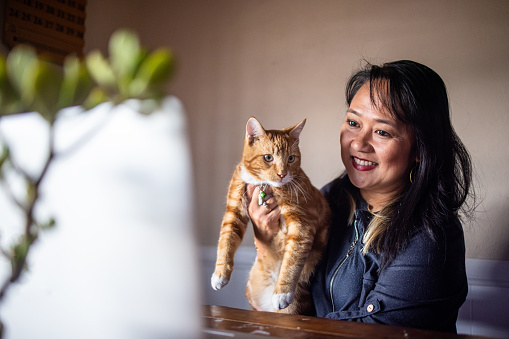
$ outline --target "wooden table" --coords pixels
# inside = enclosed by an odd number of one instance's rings
[[[464,335],[459,335],[392,326],[351,322],[304,316],[252,311],[219,306],[203,306],[204,329],[205,338],[226,338],[230,337],[241,338],[258,338],[262,336],[269,338],[321,338],[325,339],[332,338],[397,338],[464,339],[487,338],[478,336]]]

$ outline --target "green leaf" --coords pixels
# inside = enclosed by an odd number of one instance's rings
[[[35,92],[33,104],[33,108],[43,116],[48,122],[53,123],[58,111],[58,103],[60,95],[60,91],[63,79],[63,73],[61,68],[54,64],[44,61],[40,61],[36,70],[34,80],[34,90]]]
[[[38,67],[39,61],[34,49],[25,45],[17,45],[9,54],[6,61],[6,69],[8,77],[14,88],[19,93],[22,106],[28,109],[32,102],[35,95],[35,75]]]
[[[61,108],[83,104],[84,101],[88,96],[93,86],[93,82],[84,64],[80,60],[79,58],[74,55],[69,55],[64,61],[63,70],[64,68],[64,77],[60,92],[58,107]]]
[[[84,101],[89,95],[94,85],[93,81],[84,63],[80,63],[79,76],[74,98],[73,105],[82,105]]]
[[[19,93],[14,89],[9,79],[7,72],[7,66],[6,59],[2,56],[0,56],[0,116],[5,115],[23,112],[27,110],[22,103]]]
[[[56,224],[56,222],[54,218],[49,218],[45,223],[39,224],[38,223],[38,227],[42,230],[45,230],[54,228]]]
[[[88,96],[85,100],[83,104],[84,109],[87,110],[91,109],[102,103],[103,103],[109,100],[107,93],[101,88],[99,87],[94,87],[90,92]]]
[[[119,77],[124,76],[130,77],[132,78],[140,62],[139,58],[141,51],[140,43],[137,35],[133,31],[127,30],[120,30],[115,32],[110,39],[109,46],[109,52],[111,65],[114,71]]]
[[[161,86],[164,82],[168,80],[173,73],[174,65],[173,53],[168,48],[160,48],[148,55],[143,61],[130,87],[130,91],[129,92],[132,97],[143,98],[149,94],[149,91]]]
[[[129,89],[135,75],[140,65],[148,53],[145,49],[141,47],[138,37],[133,31],[127,30],[119,30],[113,34],[110,40],[109,46],[110,60],[111,66],[117,77],[119,93],[122,101],[130,97],[130,93]]]
[[[87,56],[86,61],[86,66],[93,80],[97,82],[101,86],[111,89],[117,89],[117,80],[115,75],[107,59],[106,60],[100,51],[93,51]]]

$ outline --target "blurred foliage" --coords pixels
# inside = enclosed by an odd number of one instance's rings
[[[159,99],[165,94],[165,86],[174,70],[174,56],[169,48],[160,48],[150,52],[141,46],[136,33],[126,30],[114,32],[109,43],[109,59],[97,50],[91,52],[82,60],[74,55],[67,56],[62,67],[37,56],[33,47],[25,45],[16,46],[6,57],[0,56],[0,116],[4,115],[35,111],[40,113],[48,122],[53,123],[57,114],[61,109],[72,106],[82,106],[87,110],[107,101],[117,104],[131,98],[142,99]]]
[[[60,111],[64,108],[80,105],[86,111],[104,102],[111,102],[115,105],[129,99],[139,99],[160,101],[165,94],[165,88],[174,71],[174,59],[171,49],[161,48],[151,51],[142,47],[136,33],[128,30],[119,30],[112,35],[109,42],[109,59],[99,51],[92,51],[82,59],[69,54],[62,65],[55,64],[36,54],[35,49],[26,45],[19,45],[12,49],[6,57],[0,55],[0,117],[27,112],[38,112],[50,125],[50,139],[52,139],[52,129]],[[56,222],[52,219],[42,222],[35,220],[33,211],[39,195],[39,186],[55,156],[53,146],[53,140],[50,140],[50,148],[44,168],[35,178],[30,176],[13,161],[9,149],[9,145],[0,138],[0,187],[22,212],[25,218],[24,232],[8,250],[1,249],[2,254],[11,262],[12,273],[0,287],[0,301],[4,296],[6,291],[11,283],[17,281],[26,267],[26,260],[30,247],[37,238],[39,231],[53,227]],[[14,195],[4,175],[9,170],[14,171],[26,181],[26,195],[20,198]],[[142,106],[150,108],[145,113],[149,113],[158,106],[152,104]]]

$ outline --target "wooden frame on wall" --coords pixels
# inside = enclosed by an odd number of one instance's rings
[[[86,12],[86,0],[5,0],[4,34],[3,38],[8,47],[12,48],[18,44],[23,43],[31,45],[41,54],[48,56],[51,60],[61,63],[66,55],[73,53],[79,56],[83,56]]]

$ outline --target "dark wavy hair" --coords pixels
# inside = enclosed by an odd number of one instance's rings
[[[371,100],[375,107],[386,110],[403,123],[411,125],[414,129],[416,153],[419,159],[412,171],[412,183],[408,183],[407,188],[390,204],[375,217],[370,225],[376,224],[377,232],[371,232],[372,236],[365,251],[374,250],[382,254],[382,263],[389,263],[403,247],[414,233],[424,228],[432,238],[446,225],[450,224],[452,214],[456,216],[462,208],[469,215],[471,210],[466,202],[469,196],[473,194],[471,185],[472,179],[472,165],[470,156],[451,124],[448,97],[446,87],[440,76],[427,66],[411,61],[403,60],[383,64],[379,66],[368,63],[364,68],[358,71],[349,79],[346,89],[346,99],[349,106],[357,92],[365,83],[369,83]]]

